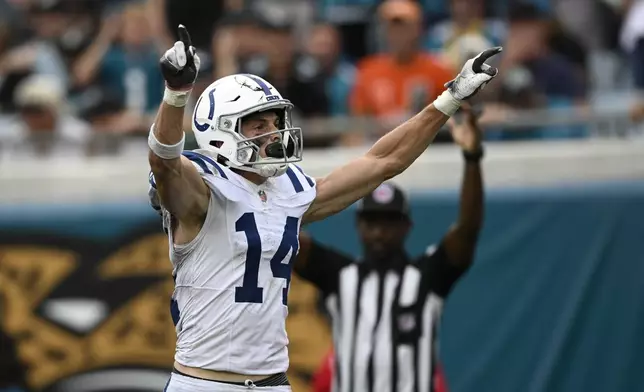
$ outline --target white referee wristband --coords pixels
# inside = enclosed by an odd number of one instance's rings
[[[437,97],[433,103],[433,106],[438,110],[450,117],[455,114],[461,105],[461,101],[453,97],[449,90],[445,90],[441,95]]]
[[[155,125],[154,123],[150,129],[148,140],[148,144],[151,151],[160,158],[168,160],[178,158],[181,156],[184,149],[185,141],[185,134],[186,133],[182,132],[182,139],[177,143],[172,145],[164,144],[158,141],[154,133]]]
[[[184,91],[180,91],[172,90],[166,87],[164,92],[163,101],[169,105],[175,107],[185,107],[187,103],[191,90]]]

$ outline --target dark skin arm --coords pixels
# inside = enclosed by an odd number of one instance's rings
[[[315,243],[307,233],[301,232],[299,238],[300,242],[299,253],[293,265],[296,274],[300,277],[317,287],[325,295],[335,292],[338,288],[338,279],[340,272],[344,267],[353,262],[352,258],[324,245]]]
[[[443,239],[443,243],[449,262],[456,267],[465,269],[470,266],[473,260],[479,233],[482,226],[484,211],[484,194],[481,169],[479,162],[465,162],[464,173],[461,190],[459,214],[457,220]],[[454,141],[465,151],[474,152],[481,147],[481,130],[477,121],[477,115],[467,104],[460,109],[464,112],[461,118],[453,118],[448,122]]]
[[[304,232],[300,232],[299,237],[299,251],[297,257],[293,266],[295,272],[299,275],[301,275],[303,270],[306,268],[309,258],[310,252],[312,245],[312,240],[309,234]]]

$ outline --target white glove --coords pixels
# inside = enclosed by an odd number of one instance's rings
[[[447,90],[440,95],[433,103],[434,107],[448,116],[452,116],[459,108],[462,101],[468,99],[473,96],[498,74],[498,69],[485,63],[486,60],[502,51],[502,47],[496,47],[484,51],[474,58],[467,61],[456,78],[446,84]]]

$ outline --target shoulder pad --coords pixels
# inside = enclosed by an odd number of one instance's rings
[[[228,178],[223,168],[211,158],[201,154],[191,151],[185,151],[181,154],[189,159],[193,163],[200,173],[211,174],[217,173],[221,177],[225,179]],[[151,189],[156,189],[156,184],[154,176],[151,170],[149,173],[149,184]]]
[[[298,166],[294,164],[290,164],[285,174],[291,182],[293,189],[295,193],[299,193],[316,187],[315,180],[306,175],[302,169]]]
[[[189,159],[201,174],[210,174],[214,175],[216,173],[220,178],[229,179],[223,168],[211,158],[202,154],[192,151],[185,151],[181,154]],[[153,173],[150,170],[148,179],[149,185],[148,196],[151,207],[158,212],[162,212],[162,208],[159,202],[156,183]]]
[[[200,173],[205,174],[218,174],[221,178],[228,179],[228,178],[223,168],[210,157],[204,155],[193,151],[185,151],[181,154],[189,159],[193,163]]]

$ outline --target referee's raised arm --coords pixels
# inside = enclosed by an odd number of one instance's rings
[[[466,271],[473,261],[479,234],[483,222],[484,208],[484,191],[480,161],[483,156],[483,148],[481,142],[481,130],[477,121],[478,113],[468,105],[463,105],[461,113],[448,121],[449,126],[455,143],[461,147],[465,162],[460,197],[459,215],[456,222],[451,227],[437,248],[428,250],[427,254],[421,257],[421,264],[425,264],[427,275],[427,279],[433,291],[443,298],[448,294],[456,280]]]
[[[370,392],[437,392],[435,380],[441,378],[436,353],[436,333],[444,298],[453,284],[471,262],[482,215],[482,187],[478,164],[471,162],[467,166],[460,219],[435,250],[417,260],[411,259],[405,251],[405,241],[412,226],[412,216],[407,198],[403,191],[391,183],[382,184],[371,193],[359,201],[356,210],[356,226],[362,249],[361,258],[354,260],[314,241],[305,233],[300,233],[300,251],[294,266],[295,272],[321,289],[325,296],[325,305],[331,316],[335,355],[333,382],[335,392],[363,391]],[[459,253],[455,246],[462,246],[470,249]],[[471,145],[478,147],[478,141]]]
[[[353,262],[351,258],[335,250],[325,246],[315,241],[305,232],[301,232],[299,236],[300,245],[299,252],[294,265],[294,271],[302,278],[315,286],[326,296],[337,291],[338,287],[339,276],[342,269]]]

